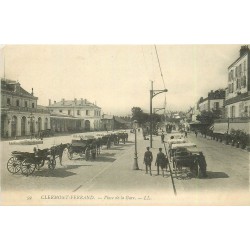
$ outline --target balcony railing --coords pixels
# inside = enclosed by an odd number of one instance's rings
[[[7,112],[10,111],[28,112],[37,113],[43,113],[48,114],[50,113],[49,110],[44,109],[32,108],[26,107],[10,106],[5,106],[1,108],[1,113]]]

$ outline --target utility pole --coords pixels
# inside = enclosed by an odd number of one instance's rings
[[[159,90],[153,90],[153,81],[151,81],[150,99],[150,148],[152,148],[152,100],[155,96],[164,92],[165,92],[169,91],[167,89]]]
[[[152,106],[153,92],[153,81],[151,81],[151,85],[150,96],[150,148],[152,148]]]

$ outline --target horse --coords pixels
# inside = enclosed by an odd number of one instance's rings
[[[54,160],[58,157],[60,161],[60,165],[62,166],[62,156],[65,149],[68,148],[69,144],[68,143],[64,144],[60,143],[62,144],[51,147],[51,153],[53,157]]]

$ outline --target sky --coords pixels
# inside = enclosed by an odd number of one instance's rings
[[[104,113],[118,115],[130,115],[132,106],[141,107],[145,112],[149,112],[149,91],[151,87],[151,81],[153,81],[154,88],[159,90],[167,88],[166,98],[167,110],[179,110],[186,111],[197,102],[201,96],[205,97],[209,91],[227,87],[227,67],[239,57],[239,50],[241,45],[156,45],[165,84],[164,86],[161,76],[158,62],[154,45],[8,45],[0,47],[1,54],[0,74],[3,78],[4,70],[6,79],[18,80],[24,89],[31,92],[31,88],[35,89],[33,94],[38,97],[38,105],[48,105],[49,99],[59,101],[63,98],[67,100],[85,98],[101,107]],[[165,94],[161,94],[153,98],[153,108],[163,108]]]

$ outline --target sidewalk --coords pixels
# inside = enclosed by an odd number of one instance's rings
[[[174,195],[173,191],[172,184],[169,172],[165,173],[165,178],[161,175],[157,175],[157,169],[154,164],[159,147],[165,148],[160,141],[160,136],[156,137],[157,136],[153,137],[153,149],[151,150],[154,158],[152,164],[152,176],[145,173],[145,166],[143,163],[144,152],[146,151],[146,147],[149,146],[149,140],[143,140],[143,137],[141,133],[138,133],[137,142],[138,140],[138,160],[139,170],[133,170],[134,154],[134,145],[132,145],[123,152],[115,162],[111,166],[109,165],[97,178],[92,180],[91,186],[86,189],[89,191],[99,191],[103,190],[107,191],[109,190],[122,192],[145,193],[153,193],[155,194],[160,193],[162,196],[162,193]],[[129,140],[133,140],[133,135],[131,135]]]

